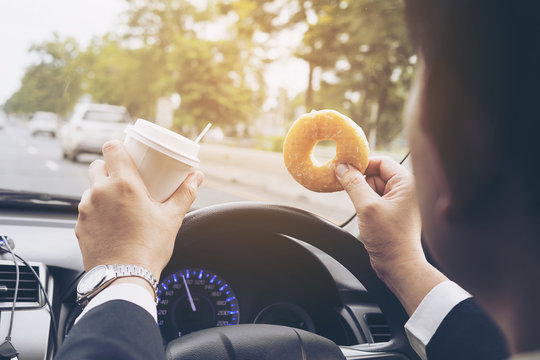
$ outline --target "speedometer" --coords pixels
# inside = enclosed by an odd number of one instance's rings
[[[158,287],[158,324],[164,338],[168,341],[195,331],[213,327],[235,325],[239,323],[240,316],[238,301],[233,290],[224,279],[212,272],[204,269],[191,268],[177,271],[165,277]]]

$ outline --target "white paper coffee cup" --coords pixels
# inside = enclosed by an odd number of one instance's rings
[[[135,124],[127,127],[124,145],[134,161],[149,192],[153,199],[160,202],[164,201],[172,195],[193,169],[198,167],[200,162],[198,156],[200,145],[185,137],[153,123],[139,118]]]

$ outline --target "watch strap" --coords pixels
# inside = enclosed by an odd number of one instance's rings
[[[115,279],[119,278],[132,277],[138,277],[143,279],[147,281],[151,286],[153,290],[154,294],[154,299],[157,304],[157,292],[158,282],[150,271],[143,267],[138,265],[128,264],[113,264],[106,266],[113,271],[116,275]]]
[[[152,287],[154,295],[154,300],[157,306],[157,289],[158,283],[151,272],[145,268],[141,266],[130,264],[113,264],[111,265],[100,265],[91,270],[93,270],[101,266],[107,268],[108,275],[107,275],[102,283],[90,292],[77,294],[77,303],[82,306],[85,307],[90,300],[110,285],[116,280],[120,278],[133,277],[138,277],[147,281]]]

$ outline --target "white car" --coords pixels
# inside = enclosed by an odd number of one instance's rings
[[[101,154],[103,144],[110,140],[117,139],[121,140],[124,136],[124,131],[131,119],[125,107],[102,104],[81,104],[76,106],[73,114],[67,123],[61,128],[60,135],[63,157],[70,160],[75,161],[80,153],[94,153]]]
[[[50,112],[39,111],[34,113],[28,125],[31,135],[35,136],[39,134],[48,134],[53,137],[55,137],[59,122],[59,117],[57,114]]]

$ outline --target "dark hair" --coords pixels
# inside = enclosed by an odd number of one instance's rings
[[[490,206],[501,190],[506,191],[511,183],[520,184],[526,192],[528,211],[540,211],[540,181],[538,177],[540,165],[540,50],[540,1],[498,0],[406,0],[406,15],[412,39],[425,66],[424,98],[422,123],[433,139],[446,173],[453,198],[458,204],[457,216],[470,218]]]

